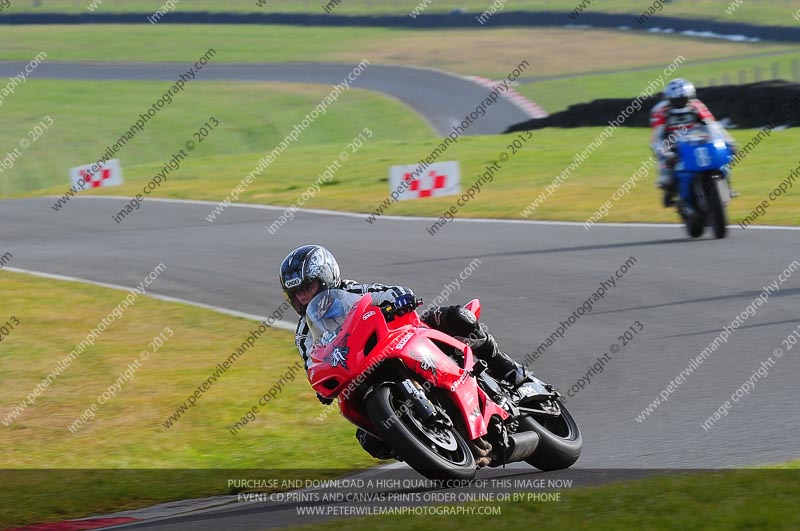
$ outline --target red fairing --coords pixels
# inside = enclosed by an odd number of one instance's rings
[[[470,440],[486,434],[489,420],[494,414],[505,420],[509,414],[492,401],[477,385],[477,381],[441,350],[432,340],[451,345],[465,354],[465,368],[474,366],[474,358],[470,347],[443,333],[429,328],[421,322],[415,311],[396,318],[388,325],[379,308],[372,305],[371,297],[368,293],[362,297],[347,317],[335,339],[328,345],[314,347],[310,352],[309,381],[316,392],[327,398],[339,397],[340,411],[345,418],[369,431],[376,432],[366,414],[360,399],[356,399],[354,391],[369,378],[379,364],[391,359],[400,359],[408,369],[429,385],[445,390],[460,413]],[[367,356],[363,351],[373,333],[378,341]],[[480,312],[480,303],[476,300],[470,302],[472,313]]]
[[[469,310],[479,319],[481,311],[481,305],[479,299],[473,299],[467,303],[464,307]]]
[[[369,360],[364,355],[364,348],[371,334],[376,332],[379,344],[390,333],[378,307],[372,306],[371,295],[365,294],[344,321],[340,332],[334,341],[327,345],[317,345],[308,353],[311,361],[307,370],[308,379],[315,391],[327,398],[335,398],[346,388],[348,383],[368,368],[376,358],[372,355]],[[355,330],[356,334],[351,333]]]

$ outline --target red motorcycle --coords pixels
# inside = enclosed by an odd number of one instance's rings
[[[314,343],[310,356],[308,378],[313,388],[324,398],[338,398],[341,414],[352,423],[385,441],[399,458],[425,477],[432,479],[473,479],[477,468],[524,461],[542,471],[569,468],[580,456],[582,439],[578,426],[552,386],[536,379],[515,389],[489,375],[484,361],[476,359],[468,345],[424,324],[414,310],[423,301],[416,299],[411,309],[387,302],[376,307],[370,294],[358,295],[336,289],[321,292],[307,306],[306,317]],[[480,317],[480,302],[475,298],[466,307]]]

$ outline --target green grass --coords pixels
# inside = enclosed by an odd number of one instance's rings
[[[46,52],[50,61],[78,60],[163,62],[167,61],[194,62],[211,47],[217,51],[211,62],[224,62],[317,61],[330,61],[343,51],[368,49],[367,44],[372,43],[384,36],[388,30],[381,28],[323,28],[280,26],[192,25],[160,25],[154,26],[110,25],[44,26],[3,26],[0,56],[5,60],[29,61],[40,51]]]
[[[707,84],[712,77],[720,84],[725,74],[736,84],[740,70],[746,69],[748,82],[754,80],[753,67],[761,67],[765,79],[772,77],[771,65],[776,61],[780,67],[779,76],[792,79],[792,61],[800,60],[796,47],[766,43],[734,43],[617,31],[560,29],[440,30],[435,31],[374,28],[315,28],[280,26],[121,26],[81,25],[77,26],[10,26],[0,31],[0,60],[29,61],[41,51],[47,54],[46,62],[65,61],[109,61],[176,62],[176,77],[210,48],[217,50],[212,63],[313,61],[357,63],[367,58],[372,64],[409,64],[439,68],[463,74],[502,78],[523,59],[529,60],[530,66],[521,78],[543,78],[539,82],[519,85],[517,89],[553,113],[572,104],[608,97],[635,96],[671,62],[681,54],[687,62],[674,74],[690,78],[700,85]],[[101,101],[111,99],[116,92],[106,91],[99,96]],[[7,98],[4,107],[21,96],[14,95]],[[520,50],[537,50],[536,54],[520,54]],[[551,78],[566,75],[580,77]],[[58,89],[53,98],[60,98]]]
[[[569,165],[573,158],[599,135],[601,128],[547,129],[534,132],[529,144],[512,157],[490,184],[486,184],[479,195],[458,212],[458,217],[523,218],[522,211]],[[529,219],[586,221],[649,156],[649,131],[623,128],[597,150]],[[338,171],[334,179],[322,187],[322,191],[302,206],[371,213],[390,193],[387,177],[389,165],[412,164],[430,153],[439,144],[437,139],[410,141],[386,140],[376,135]],[[296,203],[298,197],[337,156],[344,146],[343,142],[313,146],[299,145],[286,150],[240,197],[239,201],[289,206]],[[757,146],[734,171],[734,185],[742,195],[729,205],[730,219],[735,222],[746,216],[776,186],[787,177],[797,163],[796,146],[800,137],[800,129],[773,133],[771,138]],[[261,153],[248,155],[193,158],[165,185],[154,194],[162,197],[201,199],[216,201],[224,199],[242,178],[253,170]],[[675,222],[679,219],[673,210],[660,208],[660,193],[654,188],[655,174],[651,173],[639,181],[635,190],[616,203],[605,221],[630,222]],[[462,188],[466,189],[476,181],[480,172],[503,151],[509,152],[510,136],[464,137],[449,148],[442,160],[459,160],[462,168]],[[455,201],[455,196],[394,203],[385,214],[441,216]],[[800,195],[791,191],[772,204],[766,216],[758,220],[760,224],[797,224]],[[134,195],[158,171],[159,165],[140,165],[127,172],[127,184],[120,188],[95,190],[103,194]],[[746,144],[756,131],[734,131],[741,145]],[[37,193],[63,194],[64,186],[57,186]]]
[[[566,109],[569,105],[586,102],[596,99],[629,97],[633,98],[639,95],[651,81],[657,80],[671,60],[667,60],[663,65],[629,72],[597,72],[560,79],[547,79],[519,86],[517,90],[537,102],[551,113]],[[772,63],[778,63],[780,79],[793,80],[792,61],[800,61],[800,51],[794,50],[774,53],[766,52],[763,56],[722,58],[708,61],[699,60],[693,55],[685,55],[687,61],[670,76],[689,78],[699,86],[707,86],[713,78],[718,86],[724,83],[724,75],[728,76],[729,83],[739,84],[739,71],[745,70],[745,82],[750,83],[755,81],[754,68],[760,67],[762,72],[762,80],[772,79]]]
[[[713,78],[720,84],[725,74],[736,84],[740,70],[747,70],[746,81],[754,81],[753,67],[762,67],[764,79],[772,77],[771,64],[777,62],[780,66],[779,76],[792,79],[792,60],[800,60],[796,47],[766,43],[734,43],[620,31],[559,29],[441,30],[432,31],[377,28],[339,28],[275,26],[183,26],[179,25],[133,26],[80,25],[76,26],[10,26],[0,32],[0,60],[29,61],[41,51],[47,54],[46,62],[63,61],[115,61],[176,62],[176,76],[212,47],[216,52],[211,63],[313,61],[355,63],[367,59],[373,64],[409,64],[439,68],[463,74],[502,78],[524,58],[532,64],[521,78],[544,78],[540,82],[520,85],[517,89],[551,112],[600,97],[634,96],[680,54],[687,59],[676,74],[691,78],[701,85]],[[520,54],[520,50],[537,50],[536,54]],[[548,79],[556,76],[586,76],[561,79]]]
[[[155,195],[164,197],[221,200],[330,91],[330,86],[211,82],[195,81],[119,152],[127,185],[102,192],[135,195],[212,115],[222,123]],[[425,121],[399,102],[370,92],[350,90],[299,137],[239,199],[246,202],[292,205],[297,197],[365,126],[375,135],[306,206],[372,212],[388,194],[387,173],[390,165],[410,164],[429,154],[439,143]],[[96,160],[169,86],[168,82],[105,82],[38,80],[32,78],[4,101],[0,145],[13,146],[46,114],[55,122],[0,179],[0,197],[63,194],[67,187],[67,168]],[[570,160],[600,132],[596,129],[568,130],[550,129],[536,132],[533,142],[516,156],[479,197],[459,212],[459,216],[520,218],[525,207],[569,164]],[[534,215],[535,219],[585,221],[648,156],[646,129],[621,130],[583,165]],[[778,132],[746,159],[734,173],[734,183],[743,196],[731,204],[730,220],[742,220],[794,167],[797,131]],[[520,88],[550,109],[595,97],[634,96],[656,76],[657,70],[536,83]],[[461,160],[465,189],[476,179],[477,173],[507,147],[508,137],[467,137],[451,148],[443,160]],[[650,175],[634,192],[615,205],[606,221],[675,221],[673,211],[652,208],[660,202]],[[451,205],[453,197],[393,204],[387,213],[439,216]],[[773,224],[798,224],[796,193],[778,199],[759,222]],[[685,65],[678,71],[680,75],[707,73],[717,65]],[[734,132],[742,145],[754,134],[751,130]],[[800,53],[776,56],[786,65]],[[755,64],[756,58],[740,64]]]
[[[453,515],[441,516],[388,516],[348,519],[347,528],[353,530],[454,530],[502,526],[509,529],[525,529],[536,523],[554,531],[567,530],[617,531],[623,529],[644,529],[658,531],[706,530],[711,531],[747,530],[752,531],[793,531],[800,527],[800,514],[795,503],[800,493],[797,470],[744,470],[696,473],[683,473],[632,481],[617,482],[599,487],[577,488],[561,491],[561,502],[484,502],[467,504],[473,507],[500,507],[502,516]],[[292,528],[298,530],[332,530],[341,528],[341,522],[327,522],[321,524]]]
[[[726,14],[725,9],[731,4],[731,0],[693,0],[689,2],[680,2],[675,5],[666,5],[660,15],[789,26],[795,24],[792,14],[800,5],[796,0],[773,2],[763,0],[756,2],[745,2],[731,14]],[[231,0],[221,3],[210,0],[191,0],[176,4],[176,11],[247,12],[298,12],[323,14],[327,0],[267,0],[265,7],[257,7],[255,0]],[[344,0],[332,10],[336,14],[407,14],[420,4],[420,0]],[[7,14],[22,12],[55,12],[86,13],[91,0],[43,0],[39,8],[34,7],[34,0],[12,0],[13,8],[6,10]],[[128,12],[153,13],[164,4],[163,0],[104,0],[95,13]],[[652,5],[652,0],[605,0],[588,7],[585,12],[600,12],[623,13],[638,16]],[[541,11],[556,10],[570,12],[580,4],[575,0],[517,0],[506,5],[505,10],[530,10]],[[479,14],[488,9],[492,2],[487,0],[437,0],[428,4],[426,13],[448,12],[458,8]],[[574,22],[580,23],[580,16]]]
[[[47,520],[82,516],[147,505],[161,501],[232,492],[223,478],[233,475],[216,473],[209,469],[285,469],[288,476],[296,468],[331,469],[328,473],[373,465],[352,436],[354,429],[335,412],[323,421],[316,418],[322,410],[302,372],[248,424],[234,436],[228,430],[299,358],[290,331],[268,330],[169,430],[161,424],[248,335],[256,323],[180,304],[140,297],[79,357],[9,426],[0,425],[3,441],[0,469],[27,469],[18,473],[0,472],[0,528]],[[3,324],[14,315],[20,323],[2,343],[1,372],[15,375],[0,386],[1,420],[87,335],[126,295],[120,291],[0,271],[0,283],[3,287]],[[115,398],[100,406],[95,419],[74,435],[66,428],[104,392],[166,326],[175,334],[160,350],[142,363],[133,380],[125,382]],[[127,472],[33,472],[29,469],[191,469],[195,472],[154,474]]]
[[[466,29],[409,30],[405,29],[280,26],[192,25],[68,25],[64,26],[9,26],[0,31],[0,60],[29,61],[41,51],[47,54],[47,61],[125,61],[193,63],[210,48],[217,50],[212,63],[310,61],[358,63],[365,58],[375,64],[402,64],[434,67],[469,75],[504,76],[524,58],[533,65],[524,77],[643,67],[670,62],[679,54],[695,60],[784,51],[796,49],[784,44],[762,43],[739,43],[611,30],[584,30],[557,28],[524,29],[516,28],[476,30]]]
[[[195,83],[180,95],[120,152],[126,184],[117,188],[102,188],[90,193],[136,195],[209,116],[215,116],[222,124],[156,192],[154,196],[221,201],[328,91],[327,86],[299,87],[290,95],[285,87],[261,84]],[[242,195],[239,201],[290,206],[365,126],[373,130],[373,136],[304,207],[371,212],[389,195],[388,167],[398,164],[411,164],[428,155],[440,143],[424,122],[399,103],[370,93],[350,91],[300,136]],[[5,146],[18,141],[26,129],[47,112],[56,122],[5,174],[1,186],[5,196],[58,195],[65,193],[67,168],[96,159],[164,89],[163,83],[107,83],[33,81],[3,105],[3,113],[16,130],[4,129],[0,139]],[[457,214],[463,217],[521,218],[524,210],[601,130],[589,128],[570,130],[548,129],[535,132],[531,141],[507,163],[492,183],[486,185],[479,196]],[[621,129],[599,149],[531,216],[535,219],[584,221],[649,157],[647,129]],[[775,133],[734,170],[734,185],[743,195],[730,205],[731,221],[743,219],[795,166],[798,129]],[[481,169],[508,149],[509,136],[463,137],[441,159],[461,161],[464,189],[472,185]],[[615,205],[606,221],[676,221],[675,212],[658,208],[659,194],[652,186],[654,174],[640,181],[636,190]],[[453,196],[393,204],[387,214],[440,216],[454,201]],[[798,195],[793,192],[775,202],[762,222],[774,224],[797,224]],[[755,131],[735,131],[734,135],[744,146]]]
[[[0,129],[0,145],[9,150],[27,136],[27,132],[47,114],[55,123],[23,153],[13,168],[4,172],[0,181],[0,194],[7,196],[41,190],[68,188],[68,168],[95,161],[161,96],[171,83],[167,82],[108,82],[31,80],[6,99],[2,107],[3,125]],[[192,154],[194,160],[223,155],[231,159],[242,156],[241,161],[256,160],[255,154],[269,151],[331,92],[330,86],[253,83],[192,82],[152,119],[117,155],[122,162],[125,175],[143,175],[163,166],[212,115],[221,123]],[[353,89],[344,93],[302,135],[300,141],[305,146],[346,142],[364,127],[370,127],[378,137],[386,139],[430,139],[434,134],[425,122],[401,103],[375,93]],[[213,181],[239,174],[223,165],[203,176]]]

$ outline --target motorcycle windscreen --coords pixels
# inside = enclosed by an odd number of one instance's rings
[[[361,296],[339,289],[330,289],[321,292],[314,297],[308,305],[306,311],[306,319],[314,344],[323,346],[331,343],[337,335],[351,310],[355,307],[361,298]]]

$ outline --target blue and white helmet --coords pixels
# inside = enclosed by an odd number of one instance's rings
[[[671,81],[664,90],[664,97],[669,100],[672,107],[678,109],[686,107],[689,101],[690,100],[696,98],[696,90],[693,84],[685,79],[681,78],[678,78]]]
[[[287,255],[280,266],[279,281],[288,300],[294,309],[301,314],[305,312],[306,307],[297,300],[296,292],[317,283],[317,291],[339,287],[341,283],[341,277],[339,265],[332,253],[324,247],[317,245],[306,245],[298,248]]]

